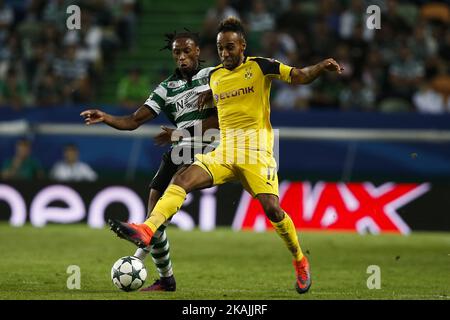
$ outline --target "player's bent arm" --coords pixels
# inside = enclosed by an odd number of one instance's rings
[[[309,84],[321,75],[325,71],[335,71],[340,74],[343,70],[335,60],[331,58],[324,60],[317,64],[303,68],[293,68],[291,71],[291,84]]]

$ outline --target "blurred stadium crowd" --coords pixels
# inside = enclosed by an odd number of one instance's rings
[[[327,57],[334,57],[345,69],[343,76],[328,74],[308,86],[297,87],[276,83],[272,107],[283,109],[334,108],[332,109],[391,112],[416,110],[420,112],[437,113],[450,112],[450,79],[449,74],[450,62],[450,6],[444,2],[380,0],[363,1],[359,0],[340,1],[324,0],[317,1],[289,0],[268,1],[258,0],[248,1],[218,0],[215,6],[208,11],[204,24],[204,40],[202,50],[208,52],[208,60],[213,60],[215,55],[214,38],[215,24],[226,15],[237,15],[246,23],[248,43],[246,54],[277,58],[289,65],[302,66],[314,64]],[[365,9],[370,5],[378,5],[381,10],[381,30],[371,30],[366,27],[367,14]]]
[[[118,51],[131,49],[134,45],[134,32],[136,25],[138,6],[134,0],[75,1],[59,0],[0,0],[0,106],[8,106],[18,110],[30,105],[42,107],[82,103],[94,101],[97,86],[106,75],[103,67],[112,62]],[[69,30],[66,25],[66,21],[70,15],[66,10],[72,3],[81,7],[81,30]]]
[[[415,110],[426,113],[438,113],[450,112],[450,7],[447,1],[348,0],[344,1],[320,0],[254,0],[250,1],[218,0],[206,12],[201,32],[203,65],[214,65],[218,63],[215,42],[215,33],[218,21],[230,15],[241,17],[247,28],[248,54],[275,58],[289,65],[304,66],[317,63],[323,58],[334,57],[345,69],[342,76],[327,74],[310,85],[297,87],[275,82],[272,97],[272,107],[279,109],[325,109],[394,112]],[[112,63],[119,50],[132,50],[135,46],[135,34],[140,2],[136,0],[97,0],[93,1],[37,0],[22,1],[0,0],[0,106],[7,106],[19,110],[25,106],[45,106],[83,103],[96,101],[96,91],[106,75],[104,66]],[[118,85],[119,98],[132,109],[143,101],[133,101],[132,97],[145,97],[156,84],[139,80],[139,70],[132,70]],[[66,8],[71,3],[78,3],[82,9],[82,30],[67,30],[65,21],[67,17]],[[367,14],[365,9],[370,5],[378,5],[381,9],[381,30],[371,30],[366,27]]]

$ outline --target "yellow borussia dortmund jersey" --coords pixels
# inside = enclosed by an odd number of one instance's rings
[[[273,145],[273,133],[270,121],[270,103],[269,103],[271,83],[274,78],[290,83],[290,74],[292,67],[287,66],[275,60],[257,57],[245,57],[244,62],[233,70],[228,70],[220,65],[210,72],[210,86],[212,90],[215,105],[217,106],[221,137],[220,143],[223,149],[227,144],[227,149],[232,143],[235,148],[241,148],[265,151],[272,153]]]

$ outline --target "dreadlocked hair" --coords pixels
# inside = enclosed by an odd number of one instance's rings
[[[245,32],[242,23],[237,17],[231,16],[221,21],[218,28],[218,33],[223,32],[235,32],[239,34],[244,40],[245,38]]]
[[[183,38],[188,38],[194,41],[195,45],[199,46],[200,40],[199,33],[195,32],[192,32],[186,28],[184,28],[184,32],[177,33],[177,30],[172,33],[167,33],[163,36],[165,36],[166,45],[159,50],[161,51],[166,49],[170,51],[172,50],[172,48],[173,42],[178,39]]]

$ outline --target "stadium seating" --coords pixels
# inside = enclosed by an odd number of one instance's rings
[[[179,3],[175,6],[170,1],[142,1],[142,11],[139,18],[137,32],[137,47],[135,51],[127,52],[123,52],[118,55],[114,68],[110,70],[105,80],[99,96],[97,100],[102,103],[107,103],[111,104],[116,103],[116,90],[118,81],[126,72],[130,68],[138,66],[142,69],[144,75],[149,77],[153,85],[158,84],[160,75],[167,77],[168,73],[173,69],[173,61],[169,52],[165,50],[160,50],[164,45],[164,34],[175,31],[183,31],[183,28],[187,28],[193,31],[200,31],[206,10],[214,3],[210,0],[193,0]]]

